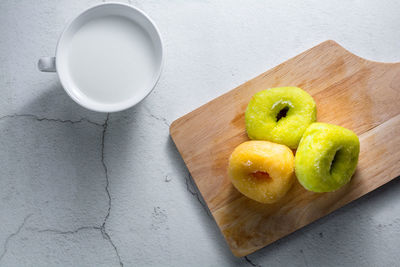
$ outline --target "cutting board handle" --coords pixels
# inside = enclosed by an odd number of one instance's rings
[[[337,47],[337,48],[339,51],[340,49],[342,54],[346,54],[350,57],[352,57],[356,60],[367,63],[372,64],[384,65],[391,66],[391,65],[396,66],[400,66],[400,62],[381,62],[363,58],[351,52],[343,46],[341,45],[337,42],[333,40],[328,40],[320,44],[323,45],[335,47]]]

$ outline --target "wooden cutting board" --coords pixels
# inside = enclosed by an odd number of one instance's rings
[[[245,256],[287,235],[379,187],[400,175],[400,63],[381,63],[369,61],[352,54],[333,41],[326,41],[283,63],[206,104],[173,122],[170,128],[170,133],[194,180],[234,255]],[[297,181],[281,202],[273,204],[260,204],[241,195],[232,185],[227,175],[228,157],[235,147],[248,139],[245,130],[244,114],[247,104],[254,93],[264,89],[282,86],[297,86],[305,90],[313,96],[317,104],[317,121],[331,123],[351,129],[359,135],[361,146],[358,168],[350,183],[333,193],[317,193],[307,192]]]

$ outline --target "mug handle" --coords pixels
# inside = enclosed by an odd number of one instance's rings
[[[38,64],[38,69],[43,72],[56,72],[56,58],[54,57],[43,57],[39,59]]]

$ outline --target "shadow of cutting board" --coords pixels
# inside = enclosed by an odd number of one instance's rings
[[[400,175],[400,63],[379,63],[366,60],[352,54],[333,41],[326,41],[283,63],[206,104],[173,122],[170,128],[170,133],[194,180],[234,255],[245,256],[291,233],[375,189]],[[331,123],[351,129],[359,135],[361,146],[358,168],[350,183],[333,193],[317,193],[307,192],[297,181],[281,202],[273,204],[260,204],[241,195],[231,184],[227,174],[228,157],[235,147],[248,139],[245,130],[244,113],[247,105],[253,94],[261,90],[281,86],[299,86],[313,96],[317,104],[317,121]]]

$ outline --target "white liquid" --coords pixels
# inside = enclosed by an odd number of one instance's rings
[[[108,16],[92,20],[82,26],[74,35],[68,47],[68,66],[71,77],[77,88],[85,95],[89,98],[97,102],[113,104],[118,103],[131,98],[135,95],[139,95],[143,94],[153,77],[156,65],[155,58],[155,53],[152,41],[145,31],[138,25],[129,19],[117,16]]]

